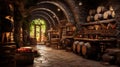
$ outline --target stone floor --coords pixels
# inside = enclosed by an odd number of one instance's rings
[[[43,45],[38,45],[34,48],[36,48],[41,56],[34,59],[34,64],[33,65],[23,66],[26,67],[117,67],[119,66],[111,65],[104,65],[100,63],[100,61],[89,60],[77,55],[72,52],[68,52],[64,50],[57,50],[50,47],[47,47]]]

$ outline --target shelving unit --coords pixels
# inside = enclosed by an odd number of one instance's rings
[[[56,30],[51,30],[50,32],[49,30],[50,36],[50,46],[54,48],[59,48],[60,44],[60,33]]]
[[[61,26],[61,41],[62,47],[66,49],[67,50],[71,49],[71,48],[73,41],[73,35],[75,31],[75,26],[69,22],[68,22],[64,25],[66,26]]]
[[[62,34],[61,37],[63,38],[71,36],[73,36],[74,30],[75,32],[74,27],[75,29],[74,25],[70,24],[72,23],[67,23],[66,26],[61,26],[61,30]]]
[[[117,39],[116,40],[118,30],[117,32],[116,28],[116,23],[117,23],[115,19],[106,19],[108,20],[103,20],[91,22],[82,24],[80,24],[82,28],[76,36],[75,38],[74,36],[74,40],[77,41],[83,42],[86,43],[90,43],[90,45],[82,45],[81,52],[83,53],[82,55],[87,58],[90,56],[96,55],[98,58],[98,54],[100,58],[101,54],[103,54],[105,49],[109,48],[113,48],[116,47],[116,43]],[[88,52],[94,52],[95,54],[95,55],[91,53]],[[113,27],[110,26],[114,25],[113,26]],[[91,47],[88,47],[89,46]]]
[[[108,38],[109,37],[110,38],[116,37],[116,34],[117,34],[116,25],[115,25],[116,23],[115,19],[101,20],[102,21],[90,22],[90,23],[79,24],[84,28],[81,30],[80,34],[82,35],[82,38],[86,38],[87,37],[88,39],[101,39],[101,38],[104,39],[104,38]],[[114,25],[113,27],[111,27],[112,25]],[[93,37],[97,35],[97,37]],[[94,35],[92,36],[92,35]],[[87,36],[85,37],[85,36]],[[110,26],[111,25],[111,26]],[[91,37],[91,38],[90,38]]]

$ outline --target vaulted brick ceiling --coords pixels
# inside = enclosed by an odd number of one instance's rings
[[[18,11],[17,11],[18,13],[14,12],[15,17],[19,17],[20,16],[24,17],[29,16],[31,20],[37,18],[43,18],[43,16],[45,20],[49,20],[51,25],[54,26],[55,26],[60,23],[61,20],[67,20],[67,21],[72,23],[75,24],[79,22],[83,22],[84,17],[82,17],[86,15],[85,14],[85,10],[83,10],[84,12],[81,12],[83,8],[85,8],[83,9],[87,8],[85,9],[95,8],[105,0],[0,0],[1,7],[0,9],[2,9],[2,11],[0,13],[1,13],[0,15],[11,14],[11,12],[10,12],[8,4],[11,3],[12,3],[14,7],[18,9]],[[80,2],[84,5],[86,5],[82,8],[79,4]],[[16,18],[14,19],[18,19],[20,18]],[[108,0],[104,1],[107,2],[107,1]],[[49,16],[47,15],[48,13],[49,15]],[[52,21],[53,19],[54,21],[54,22]],[[4,5],[4,9],[3,7]],[[80,16],[81,14],[81,18]],[[47,13],[44,13],[45,12]],[[39,15],[41,16],[38,16]]]

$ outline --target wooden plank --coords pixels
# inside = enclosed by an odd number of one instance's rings
[[[97,21],[86,23],[79,24],[84,26],[87,25],[92,25],[105,23],[109,23],[117,20],[114,19],[108,19],[110,20],[105,20]]]

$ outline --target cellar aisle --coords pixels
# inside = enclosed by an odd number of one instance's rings
[[[43,45],[38,45],[34,48],[37,48],[41,56],[34,59],[34,64],[33,65],[25,66],[26,67],[117,67],[119,66],[111,65],[104,65],[97,61],[85,59],[80,56],[77,55],[72,52],[68,52],[64,50],[60,50],[52,49],[51,47],[47,47]]]

